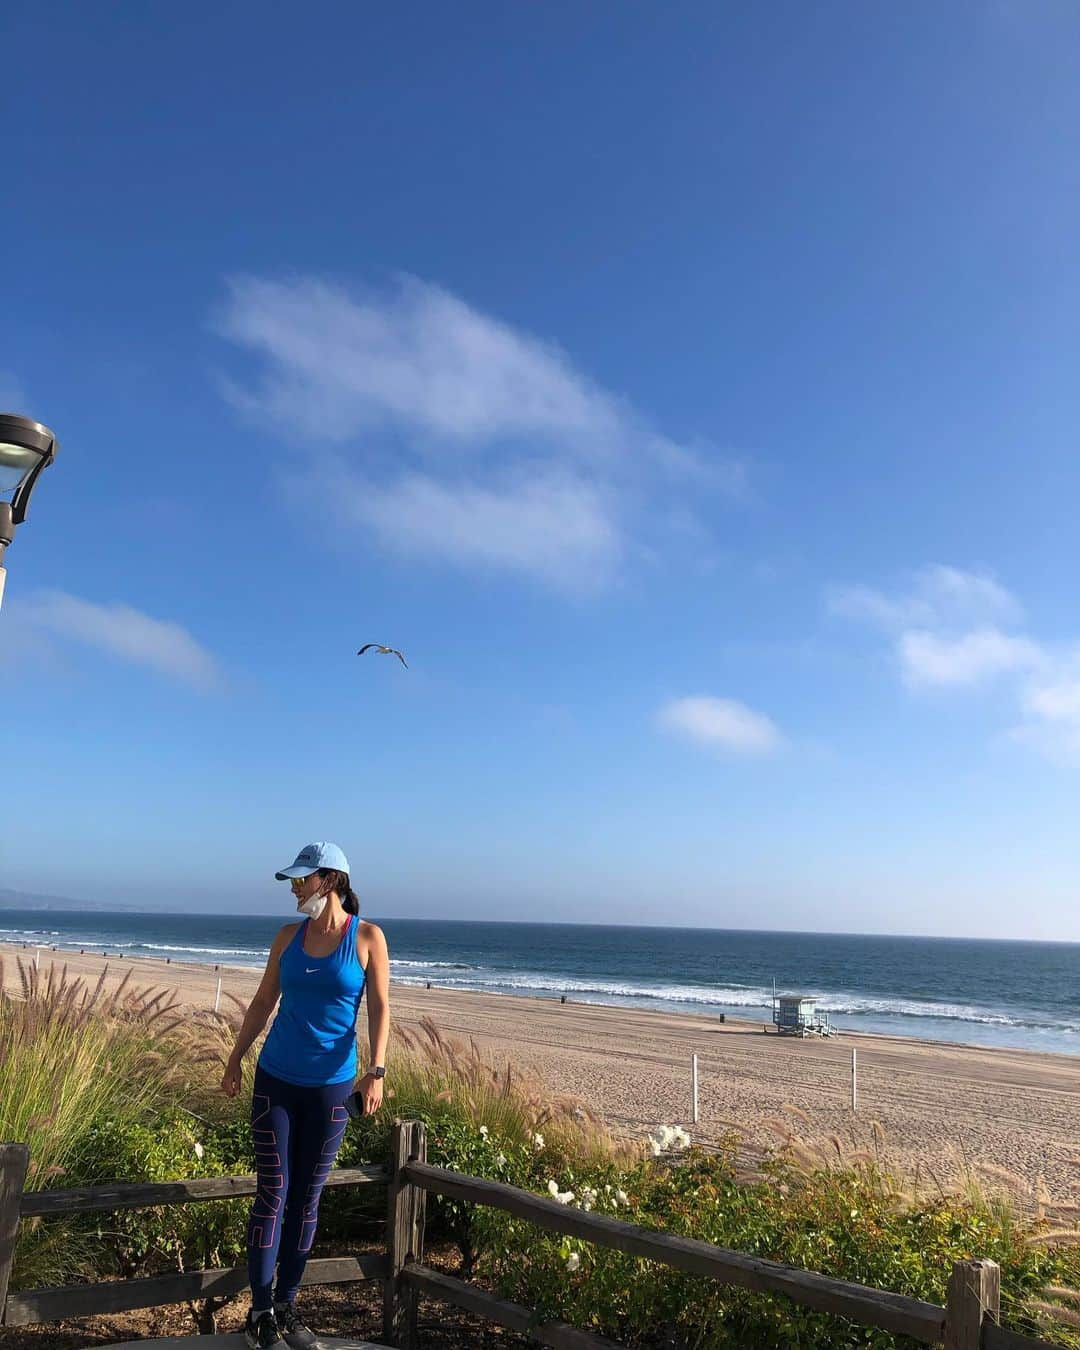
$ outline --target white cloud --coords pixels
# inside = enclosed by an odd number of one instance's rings
[[[478,311],[439,287],[406,277],[390,290],[356,296],[310,277],[287,282],[242,277],[232,282],[218,331],[256,357],[257,373],[251,380],[227,385],[232,401],[293,439],[307,455],[304,472],[325,484],[332,480],[332,499],[347,517],[374,527],[378,540],[398,551],[530,574],[557,586],[580,590],[608,579],[627,552],[636,527],[679,492],[711,490],[734,500],[748,495],[746,466],[732,458],[680,444],[651,427],[627,402],[583,375],[561,349]],[[336,463],[327,471],[327,443],[336,447]]]
[[[1044,655],[1039,645],[1026,638],[1013,636],[989,627],[955,637],[945,636],[924,630],[906,631],[899,637],[898,648],[904,677],[911,685],[971,685],[997,675],[1036,668],[1044,663]]]
[[[61,592],[43,592],[19,606],[21,616],[39,629],[94,646],[125,661],[152,669],[203,690],[212,689],[220,683],[220,675],[214,658],[183,626],[170,621],[157,619],[124,604],[98,604]]]
[[[1018,600],[989,574],[936,565],[922,569],[905,588],[891,593],[864,586],[831,587],[826,597],[831,612],[866,621],[888,634],[904,681],[912,688],[972,689],[995,680],[1015,699],[1021,720],[1004,734],[1007,739],[1056,760],[1080,763],[1080,649],[1041,641],[1017,630],[1023,613]]]
[[[1021,617],[1022,609],[1017,599],[988,573],[968,571],[936,563],[920,569],[902,589],[891,593],[863,585],[836,585],[827,590],[827,602],[830,612],[841,616],[867,621],[886,630],[916,627],[962,626],[1011,622]]]
[[[607,582],[621,555],[621,542],[605,497],[576,477],[529,477],[492,486],[446,482],[421,474],[409,474],[383,487],[371,483],[355,491],[345,488],[352,516],[375,529],[388,548],[404,553],[433,553],[459,563],[502,567],[533,574],[570,589],[591,589]]]
[[[396,293],[354,299],[338,288],[310,279],[287,283],[240,277],[232,282],[220,329],[225,335],[265,356],[269,367],[251,399],[269,413],[309,432],[344,439],[379,426],[410,428],[454,445],[468,447],[507,437],[553,436],[587,454],[618,448],[631,416],[619,402],[577,373],[563,352],[482,314],[440,288],[406,277]]]
[[[669,701],[658,711],[657,718],[660,726],[704,746],[748,754],[765,754],[778,749],[783,743],[783,737],[774,722],[764,714],[758,713],[739,701],[709,696],[688,696]]]
[[[1026,712],[1045,721],[1069,724],[1080,729],[1080,676],[1074,675],[1070,677],[1058,678],[1042,684],[1033,684],[1026,693],[1024,701]]]
[[[1080,763],[1080,654],[1074,650],[1063,655],[1054,666],[1030,680],[1022,696],[1023,721],[1009,731],[1009,738],[1034,750],[1050,759],[1071,764]]]
[[[829,612],[870,623],[890,635],[903,679],[912,686],[963,686],[976,684],[996,675],[1035,669],[1046,659],[1040,645],[1030,639],[1004,630],[1023,616],[1020,602],[991,575],[935,563],[914,573],[903,587],[891,592],[863,585],[834,586],[826,591]]]

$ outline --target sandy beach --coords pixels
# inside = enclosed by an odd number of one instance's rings
[[[803,1136],[822,1140],[835,1133],[851,1144],[851,1124],[866,1141],[873,1120],[884,1128],[888,1156],[910,1167],[919,1161],[945,1173],[955,1170],[959,1156],[1019,1174],[1033,1183],[1043,1177],[1056,1202],[1076,1201],[1080,1175],[1080,1089],[1080,1058],[850,1034],[827,1040],[792,1040],[763,1033],[762,1022],[738,1022],[681,1014],[393,984],[393,1019],[409,1027],[429,1016],[445,1035],[471,1037],[496,1060],[530,1071],[556,1094],[574,1094],[589,1102],[619,1134],[638,1137],[661,1123],[682,1123],[703,1143],[716,1142],[737,1121],[757,1145],[776,1140],[768,1122],[782,1116],[794,1121]],[[41,969],[67,964],[69,975],[95,982],[106,965],[109,986],[129,973],[135,987],[174,989],[187,1006],[212,1007],[219,977],[224,991],[246,1001],[255,990],[260,972],[231,966],[214,967],[41,950]],[[16,957],[32,962],[34,950],[0,944],[6,987],[17,987]],[[697,1127],[690,1123],[690,1066],[693,1053],[699,1055],[700,1117]],[[851,1113],[851,1047],[858,1050],[858,1113]],[[807,1114],[809,1124],[791,1115],[791,1107]]]

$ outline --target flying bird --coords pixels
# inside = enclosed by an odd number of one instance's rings
[[[376,643],[367,643],[356,654],[361,656],[366,652],[373,649],[379,654],[389,655],[393,655],[397,657],[405,668],[408,669],[408,665],[401,651]]]

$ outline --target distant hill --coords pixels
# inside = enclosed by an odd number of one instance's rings
[[[106,902],[74,899],[63,897],[20,892],[6,888],[0,888],[0,910],[33,908],[45,910],[76,911],[124,911],[136,909],[137,906],[110,901]]]

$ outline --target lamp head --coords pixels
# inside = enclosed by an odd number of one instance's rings
[[[0,546],[10,543],[14,528],[24,520],[30,496],[39,475],[56,455],[57,440],[49,428],[28,418],[12,414],[0,413],[0,497],[11,496],[9,501],[0,501]]]

